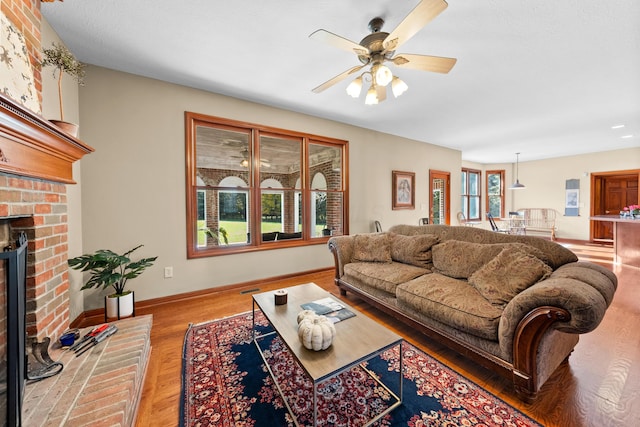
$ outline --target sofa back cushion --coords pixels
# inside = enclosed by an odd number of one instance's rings
[[[479,291],[482,296],[494,305],[504,306],[519,293],[541,280],[545,279],[552,273],[552,269],[541,260],[517,247],[509,247],[504,249],[494,258],[472,274],[469,278],[469,283]]]
[[[452,278],[466,279],[481,267],[499,254],[502,248],[496,245],[491,245],[453,240],[449,240],[436,245],[432,249],[434,270],[439,273]]]
[[[433,256],[433,262],[435,271],[450,277],[467,279],[475,272],[497,256],[503,249],[508,248],[521,251],[538,259],[546,264],[550,264],[550,259],[544,252],[537,248],[523,243],[498,243],[488,244],[454,240],[448,240],[444,242],[434,246],[432,250]]]
[[[392,262],[391,253],[391,246],[389,236],[385,233],[376,233],[374,234],[363,234],[354,236],[354,245],[352,261],[357,262],[377,262],[390,263]]]
[[[391,257],[393,261],[429,269],[433,268],[432,257],[432,247],[439,242],[438,237],[433,235],[423,235],[409,236],[393,233],[388,233],[391,244]]]
[[[565,264],[578,261],[578,257],[568,249],[558,243],[534,236],[518,235],[511,235],[503,233],[498,233],[478,227],[440,225],[426,225],[422,226],[414,225],[401,224],[390,227],[389,231],[405,235],[411,235],[430,234],[438,236],[441,242],[452,240],[490,244],[516,242],[526,244],[535,247],[543,252],[549,260],[549,264],[554,270]]]

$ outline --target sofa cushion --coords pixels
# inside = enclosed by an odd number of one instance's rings
[[[406,307],[419,312],[428,317],[464,332],[486,339],[497,341],[499,321],[503,310],[491,304],[472,286],[464,280],[456,279],[436,273],[432,273],[417,278],[398,286],[396,292],[399,307]]]
[[[431,272],[430,270],[396,262],[389,263],[369,262],[354,262],[345,264],[343,280],[350,282],[354,279],[367,285],[386,292],[395,296],[397,286],[410,280],[420,276]]]
[[[375,262],[392,263],[390,240],[387,233],[378,233],[374,234],[354,235],[354,247],[352,260],[358,262]]]
[[[515,296],[533,284],[548,277],[552,272],[552,268],[536,257],[518,248],[505,248],[498,255],[475,272],[469,278],[469,283],[473,286],[490,302],[495,305],[504,306]]]
[[[476,271],[499,254],[503,249],[508,248],[518,249],[539,259],[548,265],[551,261],[542,250],[527,244],[515,242],[511,243],[496,243],[490,244],[478,243],[454,240],[448,240],[444,242],[436,245],[432,248],[433,262],[435,271],[453,278],[462,278],[467,279]]]
[[[438,237],[433,235],[425,235],[407,236],[388,232],[391,244],[391,256],[393,261],[412,265],[429,269],[433,268],[431,248],[440,241]]]
[[[454,240],[450,240],[436,245],[432,248],[434,269],[439,273],[454,278],[461,278],[466,279],[477,270],[500,253],[503,248],[497,245],[467,242]]]

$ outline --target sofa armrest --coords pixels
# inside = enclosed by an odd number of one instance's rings
[[[559,317],[552,325],[546,325],[545,328],[551,327],[565,333],[580,334],[590,332],[598,326],[602,319],[615,291],[617,281],[611,279],[609,275],[598,270],[582,265],[587,263],[570,263],[565,269],[559,268],[548,278],[535,284],[514,297],[506,306],[500,320],[498,333],[501,350],[507,354],[514,354],[513,345],[520,323],[532,312],[541,307],[553,307],[566,312],[568,316],[564,315]]]
[[[351,262],[353,251],[354,236],[347,235],[345,236],[337,236],[329,238],[328,244],[329,250],[333,253],[336,271],[335,274],[335,279],[340,279],[344,274],[344,265],[345,265]]]

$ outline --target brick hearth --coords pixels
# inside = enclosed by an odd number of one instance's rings
[[[63,350],[56,346],[50,352],[52,359],[61,361],[64,365],[63,371],[57,375],[38,382],[29,383],[26,388],[23,411],[23,424],[30,426],[130,426],[134,424],[151,348],[150,343],[150,334],[152,323],[152,316],[148,315],[113,322],[119,329],[117,333],[87,352],[78,357],[68,350]]]

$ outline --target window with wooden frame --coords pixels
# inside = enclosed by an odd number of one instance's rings
[[[189,258],[325,243],[329,236],[347,234],[348,202],[347,179],[348,142],[331,138],[186,112],[187,253]]]
[[[486,172],[486,212],[490,213],[495,218],[505,218],[505,170],[491,170]]]
[[[467,168],[462,168],[461,185],[461,208],[464,215],[467,220],[481,220],[481,203],[480,187],[481,177],[481,171]]]

